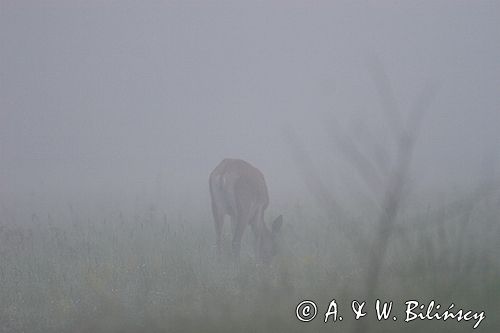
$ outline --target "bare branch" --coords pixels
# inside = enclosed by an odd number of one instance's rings
[[[372,62],[370,67],[371,69],[373,79],[382,104],[382,109],[386,117],[386,120],[390,128],[391,132],[396,139],[400,137],[402,129],[402,123],[398,105],[395,98],[392,86],[382,63],[376,56]]]
[[[340,207],[334,199],[329,190],[324,185],[322,181],[319,177],[316,168],[315,168],[309,155],[300,143],[294,132],[291,128],[287,127],[283,129],[283,131],[292,152],[292,157],[297,166],[301,176],[304,180],[306,186],[309,191],[315,198],[322,208],[323,207],[330,209],[340,209]]]
[[[370,159],[364,155],[352,140],[349,140],[340,134],[340,130],[334,127],[331,122],[328,127],[328,134],[332,140],[332,142],[338,150],[342,153],[344,157],[356,170],[358,175],[373,193],[377,193],[382,185],[382,180],[377,170]]]

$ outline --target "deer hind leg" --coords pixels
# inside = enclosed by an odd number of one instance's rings
[[[251,214],[248,213],[244,214],[240,214],[234,221],[233,239],[232,244],[232,250],[234,258],[238,262],[240,258],[241,243],[244,232],[247,225],[251,220]]]
[[[261,239],[263,231],[262,229],[263,227],[262,222],[263,224],[263,219],[262,221],[263,216],[262,212],[259,208],[255,213],[251,221],[251,225],[254,236],[254,252],[256,261],[261,259]]]
[[[222,229],[224,221],[224,214],[220,212],[220,211],[217,206],[213,203],[212,204],[212,209],[215,227],[216,235],[217,256],[220,259],[222,251]]]
[[[259,258],[260,236],[259,238],[260,233],[259,228],[255,220],[253,222],[251,225],[254,236],[254,249],[255,259],[258,260]]]
[[[232,252],[235,260],[239,262],[241,246],[241,242],[244,230],[244,225],[243,223],[239,223],[237,224],[236,224],[233,236],[232,245]]]

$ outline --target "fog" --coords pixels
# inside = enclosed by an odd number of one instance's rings
[[[301,185],[290,159],[289,148],[283,136],[283,126],[295,129],[319,164],[335,158],[335,152],[328,144],[323,124],[325,113],[346,127],[353,137],[357,135],[351,124],[362,121],[380,136],[385,132],[373,126],[382,118],[381,106],[370,71],[373,62],[380,59],[393,85],[397,101],[404,113],[424,85],[436,83],[439,91],[426,117],[415,163],[421,181],[430,184],[441,182],[460,184],[480,174],[483,155],[498,152],[500,115],[499,108],[500,53],[498,3],[474,3],[354,4],[345,2],[311,4],[199,2],[99,3],[95,2],[61,3],[1,2],[1,98],[2,196],[68,197],[81,196],[116,195],[153,192],[159,185],[167,198],[190,197],[200,205],[207,200],[207,175],[223,157],[237,157],[249,160],[265,172],[273,195],[300,192]]]
[[[395,150],[390,120],[385,109],[394,105],[401,123],[405,123],[424,91],[432,92],[415,141],[408,176],[416,211],[439,196],[444,201],[474,190],[479,183],[498,183],[500,158],[500,3],[487,1],[351,2],[254,1],[244,2],[220,1],[73,1],[1,1],[0,10],[0,196],[2,223],[12,225],[31,223],[34,215],[42,218],[75,212],[83,218],[151,210],[190,224],[195,232],[206,229],[207,252],[212,251],[215,243],[207,177],[223,158],[241,158],[258,167],[266,177],[270,200],[268,219],[280,213],[290,216],[292,207],[317,207],[328,216],[307,180],[307,173],[314,173],[337,204],[354,215],[371,205],[372,198],[384,196],[368,187],[332,137],[358,144],[367,156],[374,146]],[[314,169],[301,166],[297,159],[306,159]],[[311,216],[297,222],[306,228]]]

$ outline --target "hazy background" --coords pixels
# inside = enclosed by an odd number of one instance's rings
[[[306,195],[292,162],[283,129],[292,127],[319,169],[330,172],[327,177],[341,193],[353,185],[348,169],[339,162],[326,134],[325,119],[332,119],[352,137],[357,137],[356,127],[362,121],[382,143],[388,134],[381,120],[381,105],[370,70],[374,61],[382,62],[404,115],[420,90],[429,83],[437,84],[436,97],[428,111],[414,159],[414,176],[422,186],[464,185],[480,176],[485,155],[497,162],[500,139],[500,3],[491,1],[365,2],[305,2],[157,1],[140,2],[84,1],[1,1],[0,6],[0,167],[1,199],[5,204],[27,199],[33,205],[86,201],[94,202],[152,201],[164,208],[188,205],[208,211],[208,174],[223,157],[241,157],[263,170],[270,188],[271,204],[285,205]]]
[[[336,329],[353,332],[471,332],[473,322],[379,322],[369,313],[367,321],[346,320],[336,326],[324,325],[319,318],[306,327],[294,317],[294,306],[304,299],[317,300],[321,313],[333,297],[345,310],[352,299],[393,299],[400,315],[404,299],[435,300],[445,308],[452,303],[465,310],[486,311],[487,318],[477,331],[497,332],[500,325],[500,289],[500,191],[500,1],[323,1],[0,1],[0,332],[95,332],[118,333],[147,332],[315,332]],[[283,213],[284,223],[275,240],[277,254],[269,267],[254,260],[249,232],[245,232],[240,265],[231,260],[230,228],[225,228],[221,257],[217,259],[208,187],[208,174],[224,158],[244,158],[265,174],[271,200],[266,220]],[[412,116],[426,111],[418,136],[411,136]],[[425,91],[434,96],[427,107],[413,104],[427,101]],[[391,94],[396,105],[391,112]]]

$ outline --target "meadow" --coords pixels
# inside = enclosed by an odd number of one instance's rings
[[[454,302],[456,309],[485,311],[485,318],[475,331],[496,332],[500,326],[500,234],[498,193],[494,191],[471,192],[445,197],[428,204],[401,207],[387,245],[387,252],[377,264],[380,270],[374,292],[368,292],[374,248],[370,243],[377,234],[376,216],[361,214],[341,216],[334,211],[329,214],[313,205],[292,204],[284,210],[285,221],[279,237],[279,252],[269,267],[257,264],[254,259],[250,231],[245,235],[240,266],[230,261],[230,233],[227,225],[222,260],[216,259],[215,234],[211,216],[200,215],[197,219],[188,220],[179,212],[167,213],[152,205],[145,205],[131,213],[110,210],[98,217],[72,206],[49,212],[24,212],[4,215],[0,232],[0,332],[301,332],[305,331],[380,332],[471,332],[475,321],[416,320],[404,323],[405,300],[416,300],[427,305],[432,299],[446,308]],[[298,303],[305,299],[314,300],[318,307],[318,316],[309,323],[299,321],[294,314]],[[377,321],[373,310],[375,298],[385,301],[392,300],[398,320]],[[368,314],[363,320],[368,327],[358,326],[350,306],[352,300],[365,300],[370,297],[365,308]],[[324,323],[324,315],[332,298],[336,300],[342,321]]]

